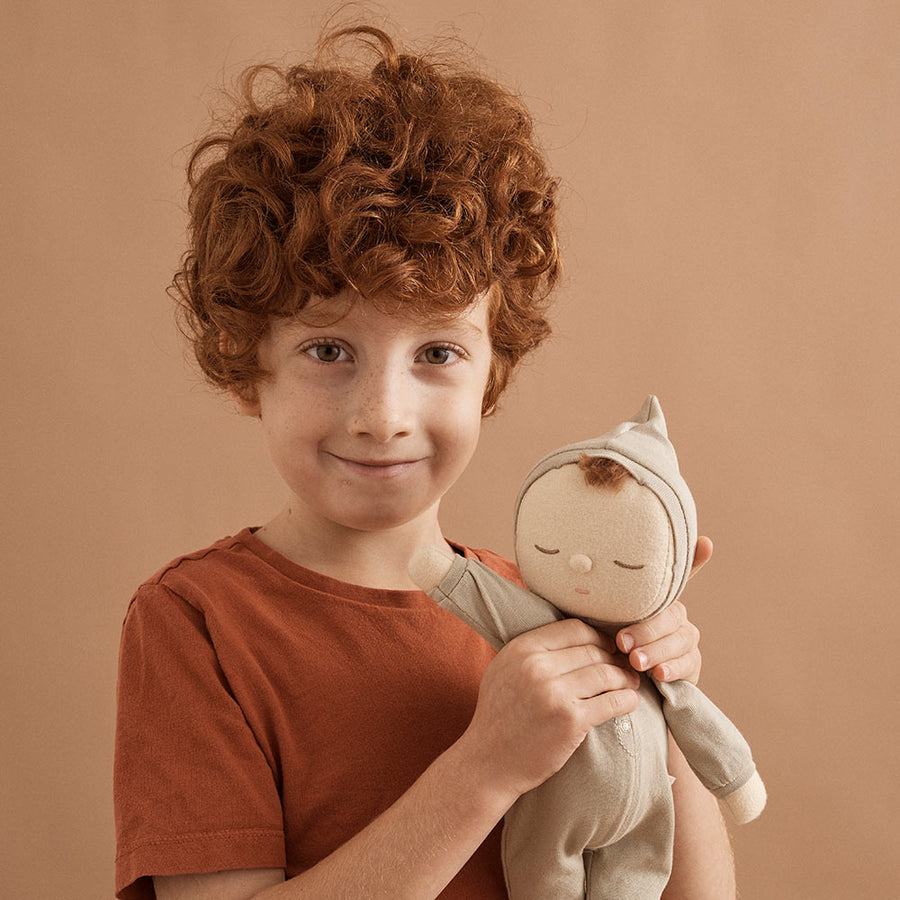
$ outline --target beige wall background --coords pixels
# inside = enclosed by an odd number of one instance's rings
[[[703,634],[704,687],[749,736],[771,795],[764,818],[733,832],[743,899],[887,898],[900,892],[896,681],[898,499],[898,208],[900,204],[900,6],[892,0],[684,0],[560,0],[394,0],[379,8],[412,40],[452,32],[474,45],[489,69],[527,96],[562,184],[567,278],[558,293],[554,340],[525,370],[485,432],[479,458],[446,503],[445,530],[458,539],[511,552],[511,508],[517,485],[534,460],[561,443],[596,434],[635,411],[648,391],[659,394],[716,556],[685,597]],[[117,641],[132,589],[168,559],[273,515],[282,496],[253,424],[206,391],[185,360],[164,290],[183,246],[183,150],[200,131],[217,90],[251,60],[293,58],[309,49],[328,9],[319,2],[3,0],[3,253],[2,354],[3,431],[2,820],[0,894],[22,900],[85,900],[112,896],[113,825],[110,797]]]

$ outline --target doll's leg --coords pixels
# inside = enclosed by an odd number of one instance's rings
[[[659,900],[671,874],[672,858],[672,837],[664,816],[648,816],[631,832],[615,843],[585,854],[587,886],[585,896],[590,900]]]
[[[534,819],[524,816],[508,815],[503,829],[503,863],[510,900],[582,900],[585,896],[585,876],[584,859],[581,852],[567,853],[561,842],[562,829],[556,827],[536,828]]]

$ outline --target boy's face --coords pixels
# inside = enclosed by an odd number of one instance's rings
[[[259,348],[259,363],[271,374],[259,383],[257,401],[239,401],[243,412],[260,416],[273,461],[292,494],[291,509],[299,524],[318,528],[322,534],[334,534],[333,526],[360,531],[379,531],[418,520],[435,526],[438,501],[463,471],[473,454],[480,431],[481,406],[491,362],[487,299],[482,299],[457,318],[434,323],[380,312],[359,298],[345,315],[346,297],[318,301],[304,311],[304,319],[332,324],[310,324],[294,319],[276,320]]]

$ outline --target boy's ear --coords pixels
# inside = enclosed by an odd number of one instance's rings
[[[230,389],[230,394],[239,412],[244,415],[256,418],[261,418],[261,407],[258,392],[255,386],[234,385]]]
[[[249,417],[259,418],[261,414],[258,391],[255,384],[235,381],[226,387],[240,413]],[[227,358],[233,358],[235,354],[235,343],[224,330],[220,330],[218,336],[219,352]]]

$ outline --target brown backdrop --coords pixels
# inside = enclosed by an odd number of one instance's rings
[[[558,293],[555,339],[523,373],[484,437],[480,456],[446,505],[445,528],[457,539],[510,551],[511,500],[531,461],[558,444],[597,433],[635,410],[647,392],[659,393],[716,557],[686,597],[704,636],[704,685],[749,735],[772,796],[763,820],[733,832],[744,899],[894,897],[899,887],[896,694],[898,483],[898,138],[900,134],[900,5],[890,0],[810,2],[609,0],[507,0],[394,0],[382,8],[414,38],[453,29],[528,97],[563,185],[567,278]],[[217,84],[227,83],[246,62],[307,51],[326,11],[321,3],[156,0],[4,0],[3,319],[4,552],[2,655],[4,706],[1,894],[25,900],[111,897],[113,839],[110,787],[116,649],[121,619],[132,588],[167,559],[273,514],[281,496],[253,425],[206,392],[185,362],[164,290],[181,249],[184,148],[199,131]]]

